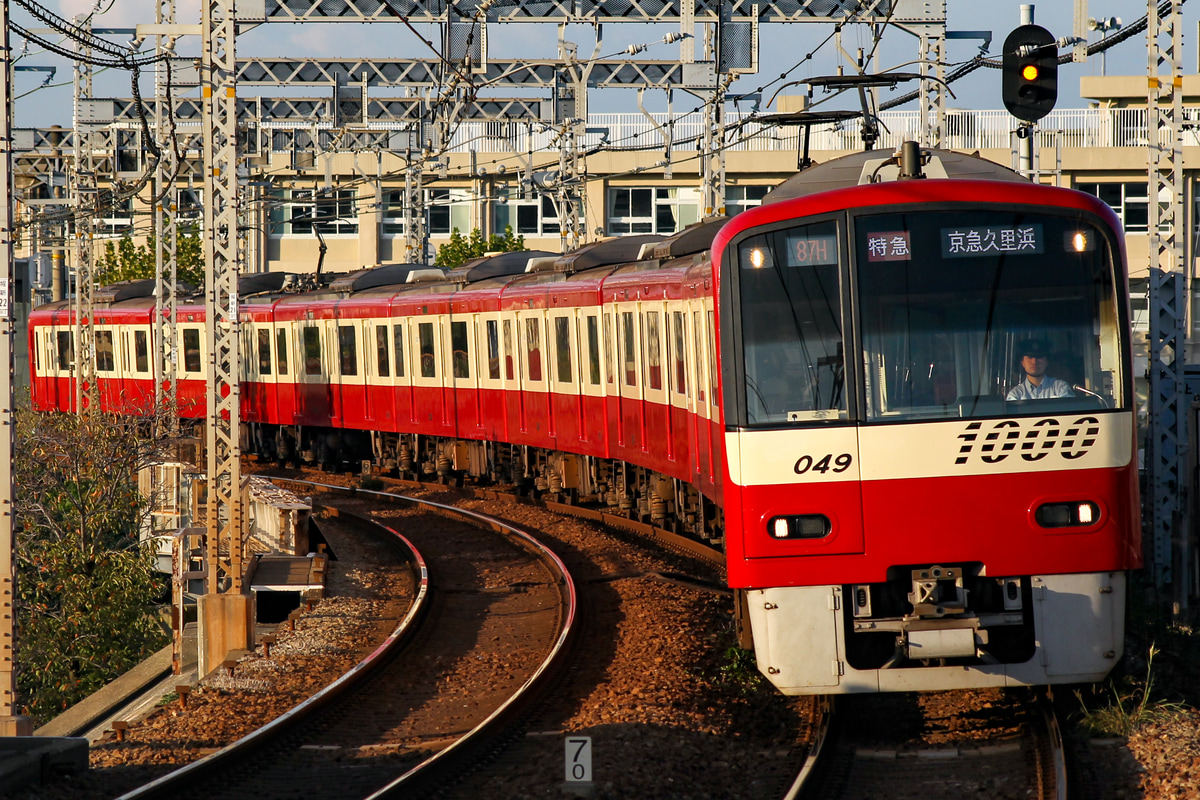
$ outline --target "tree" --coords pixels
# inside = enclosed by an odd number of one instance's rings
[[[143,245],[135,245],[131,237],[125,236],[115,244],[111,241],[106,243],[104,254],[99,261],[96,279],[97,284],[106,285],[127,280],[148,279],[154,277],[156,237],[151,233]],[[201,288],[204,284],[205,272],[203,266],[202,245],[198,232],[178,234],[176,241],[177,281]],[[164,251],[163,260],[167,259]]]
[[[25,713],[41,721],[52,717],[132,667],[169,640],[159,621],[157,604],[167,587],[167,577],[155,572],[151,550],[139,541],[140,524],[148,506],[137,490],[137,470],[151,461],[155,449],[142,432],[145,422],[97,413],[89,417],[41,414],[23,410],[17,414],[17,442],[14,458],[17,583],[17,690]]]
[[[514,236],[512,226],[505,226],[503,237],[494,233],[485,241],[480,229],[473,229],[468,237],[463,237],[456,227],[452,232],[450,241],[439,248],[434,265],[443,269],[453,269],[473,259],[481,257],[490,252],[510,252],[525,250],[524,236]]]

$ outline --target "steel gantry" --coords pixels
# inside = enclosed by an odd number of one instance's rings
[[[1150,535],[1146,544],[1147,564],[1156,583],[1161,585],[1177,579],[1176,596],[1186,598],[1189,569],[1183,558],[1187,551],[1186,496],[1191,488],[1187,475],[1186,385],[1184,379],[1185,345],[1187,337],[1187,278],[1184,255],[1185,216],[1183,212],[1182,106],[1183,84],[1181,65],[1182,17],[1178,0],[1173,0],[1165,14],[1158,13],[1161,0],[1148,0],[1147,33],[1148,67],[1147,124],[1149,152],[1149,324],[1150,432],[1147,444],[1147,466],[1150,471]],[[1174,575],[1174,566],[1179,566],[1181,574]]]
[[[91,48],[82,37],[76,41],[77,56],[74,62],[74,174],[72,204],[74,212],[74,246],[72,254],[74,263],[74,289],[73,293],[74,331],[75,410],[78,415],[88,414],[97,407],[98,397],[96,378],[96,343],[93,323],[94,307],[94,277],[93,273],[95,217],[101,206],[95,159],[97,127],[110,121],[96,115],[91,102],[93,94],[93,74],[90,62]],[[90,31],[90,18],[83,20],[83,31]]]
[[[155,101],[152,113],[161,152],[157,164],[154,188],[155,272],[155,306],[158,317],[156,326],[155,391],[156,413],[165,423],[165,433],[173,439],[179,434],[176,377],[178,373],[177,332],[177,255],[178,213],[175,184],[180,165],[174,115],[168,113],[171,101],[170,63],[164,59],[174,50],[174,38],[159,33],[156,37],[156,51],[163,58],[157,66]],[[175,0],[159,0],[156,4],[156,24],[168,26],[175,25]]]
[[[208,495],[206,529],[207,592],[241,594],[243,577],[243,554],[240,443],[238,288],[239,273],[237,123],[234,0],[204,0],[202,11],[202,76],[204,156],[203,248],[206,273],[205,289],[206,329],[208,350],[206,435]]]

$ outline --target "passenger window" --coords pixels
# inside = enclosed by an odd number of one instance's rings
[[[376,335],[377,359],[377,372],[380,377],[390,377],[390,364],[388,348],[388,329],[386,325],[377,325],[375,329]]]
[[[419,345],[421,376],[427,378],[436,377],[436,358],[434,329],[433,322],[418,323]]]
[[[339,371],[342,376],[354,376],[358,375],[357,366],[357,355],[355,329],[352,325],[343,325],[338,327],[339,353]]]
[[[554,330],[557,368],[557,381],[562,382],[572,382],[572,367],[570,329],[569,318],[565,317],[558,317],[554,319],[555,332]]]
[[[466,322],[458,321],[452,321],[451,327],[452,367],[454,378],[470,378],[469,359],[469,341]]]
[[[677,311],[672,313],[674,348],[673,346],[674,380],[673,388],[676,392],[682,394],[687,394],[687,385],[685,369],[685,345],[684,316],[682,312]]]
[[[95,334],[96,360],[96,367],[97,371],[111,372],[115,370],[115,357],[112,333],[111,331],[101,331],[97,330]]]
[[[703,387],[703,359],[704,335],[700,312],[696,310],[693,314],[693,327],[695,371],[697,392],[697,398],[700,403],[705,402],[705,395]]]
[[[489,378],[494,379],[500,379],[500,364],[498,334],[498,326],[496,320],[487,320],[486,326]]]
[[[258,370],[260,376],[270,376],[272,373],[270,330],[258,330],[257,335]]]
[[[710,391],[710,401],[713,406],[717,406],[717,391],[718,381],[716,365],[714,312],[710,309],[707,313],[707,340],[709,367]]]
[[[396,377],[405,377],[404,354],[404,328],[403,323],[398,323],[393,326],[394,360]]]
[[[276,340],[277,374],[282,376],[288,374],[288,365],[287,334],[286,329],[281,328],[277,331]]]
[[[648,369],[647,381],[650,389],[657,390],[662,390],[662,367],[660,327],[659,323],[660,315],[657,311],[646,312],[646,358]]]
[[[542,375],[540,344],[540,327],[538,318],[526,319],[526,349],[528,360],[528,376],[530,381],[542,381]]]
[[[604,352],[607,383],[612,384],[614,380],[613,355],[613,321],[612,313],[606,312],[603,317],[604,329]]]
[[[135,368],[138,373],[145,373],[149,371],[148,338],[148,332],[139,330],[134,332],[134,344]]]
[[[59,370],[72,370],[74,359],[73,333],[69,331],[60,331],[56,332],[57,348],[57,362]]]
[[[514,380],[513,340],[512,337],[512,328],[510,320],[503,320],[503,337],[505,357],[505,364],[506,380]]]
[[[197,373],[202,372],[200,342],[200,330],[194,328],[184,329],[182,333],[183,343],[184,369],[185,373]]]
[[[599,335],[596,315],[588,315],[586,319],[589,375],[589,381],[591,385],[598,386],[600,382]]]
[[[621,332],[623,359],[623,366],[626,386],[637,386],[636,372],[637,368],[637,345],[634,328],[633,312],[621,312],[622,328]]]
[[[314,326],[310,326],[303,329],[303,347],[305,363],[305,374],[311,376],[319,376],[322,372],[320,329]]]

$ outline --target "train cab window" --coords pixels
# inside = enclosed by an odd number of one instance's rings
[[[308,326],[303,328],[303,349],[305,374],[311,376],[318,376],[322,374],[322,361],[320,329],[315,326]]]
[[[436,377],[436,353],[435,348],[434,325],[430,322],[418,323],[419,350],[421,377],[430,378]]]
[[[265,329],[257,330],[257,350],[258,372],[260,376],[270,376],[272,373],[272,351],[270,331]]]
[[[149,339],[148,332],[143,330],[138,330],[134,332],[134,367],[136,372],[141,373],[146,373],[150,371],[149,360],[149,349],[148,345]]]
[[[599,335],[597,315],[587,315],[586,320],[587,352],[588,356],[588,379],[591,386],[599,386],[601,382],[600,373],[599,342]]]
[[[182,332],[184,373],[198,373],[202,371],[201,356],[201,346],[200,337],[201,331],[197,328],[185,328]]]
[[[620,336],[621,340],[622,363],[625,385],[630,386],[637,386],[637,342],[635,332],[634,316],[632,312],[622,312]]]
[[[510,320],[504,320],[502,328],[505,357],[505,378],[510,381],[514,380],[514,364],[512,328]]]
[[[379,377],[390,377],[389,338],[389,333],[387,325],[375,325],[377,358],[376,363],[377,373]]]
[[[95,332],[96,366],[97,371],[106,372],[113,372],[116,368],[115,354],[112,331],[99,330]]]
[[[404,327],[403,323],[397,323],[393,325],[393,351],[396,377],[405,378],[404,345]]]
[[[710,403],[715,408],[718,404],[718,374],[716,356],[714,310],[707,310],[707,334],[710,388]]]
[[[740,396],[734,395],[734,386],[727,389],[743,406],[747,424],[821,423],[849,418],[844,376],[838,223],[830,221],[781,229],[750,236],[737,245],[737,289],[740,301],[744,382]],[[709,310],[707,335],[711,399],[715,400],[717,375],[713,339],[713,312]]]
[[[276,350],[277,374],[281,376],[288,374],[288,366],[287,329],[281,328],[276,331]]]
[[[1059,413],[1120,407],[1125,402],[1120,355],[1123,337],[1111,244],[1091,218],[1079,212],[1067,215],[980,209],[956,213],[952,220],[933,210],[858,217],[855,235],[868,420],[884,422],[910,419]],[[1053,392],[1022,392],[1026,379],[1021,356],[1031,345],[1047,360],[1044,374],[1060,380]]]
[[[497,380],[500,378],[500,361],[498,331],[498,325],[496,320],[487,320],[485,327],[486,342],[488,357],[488,373],[490,379]]]
[[[358,375],[357,362],[357,340],[354,325],[340,325],[338,329],[339,359],[339,371],[342,376],[354,376]]]
[[[451,328],[452,368],[454,378],[470,378],[470,359],[468,329],[467,322],[463,321],[451,321]]]
[[[73,332],[69,331],[56,331],[57,366],[59,370],[66,371],[73,369],[74,361],[74,341]]]
[[[569,382],[573,381],[572,370],[570,323],[569,317],[555,317],[554,322],[554,331],[557,378],[559,382]]]
[[[525,320],[525,344],[527,357],[528,377],[529,381],[542,381],[542,360],[540,348],[540,320],[536,318],[531,318]]]
[[[687,387],[685,353],[684,313],[676,310],[672,315],[673,350],[671,355],[673,364],[673,390],[677,393],[687,395]]]

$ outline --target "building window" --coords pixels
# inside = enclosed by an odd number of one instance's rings
[[[546,235],[559,235],[560,228],[556,203],[552,195],[548,194],[526,198],[510,197],[508,190],[501,190],[498,194],[500,202],[493,206],[493,215],[496,231],[502,231],[507,227],[511,227],[515,235],[541,236]]]
[[[133,199],[130,197],[122,199],[114,199],[111,205],[106,204],[102,206],[102,215],[95,221],[95,235],[100,236],[125,236],[132,235],[134,226]]]
[[[427,196],[427,214],[428,234],[435,236],[449,236],[454,229],[465,235],[471,232],[471,195],[469,191],[457,189],[430,189]]]
[[[741,186],[727,186],[725,197],[726,207],[726,215],[731,217],[753,207],[761,205],[762,199],[771,188],[767,186],[753,185],[745,185]]]
[[[1148,219],[1149,193],[1147,181],[1123,183],[1080,183],[1076,186],[1079,190],[1095,196],[1113,208],[1127,233],[1148,233]]]
[[[613,187],[608,190],[608,232],[613,235],[652,233],[657,234],[672,234],[697,221],[700,215],[699,192],[691,187],[663,187],[653,188],[631,187]]]
[[[275,236],[299,235],[310,236],[317,232],[323,235],[355,235],[358,231],[357,196],[355,190],[336,190],[329,192],[310,190],[288,189],[274,196],[277,201],[270,211],[270,235]]]

